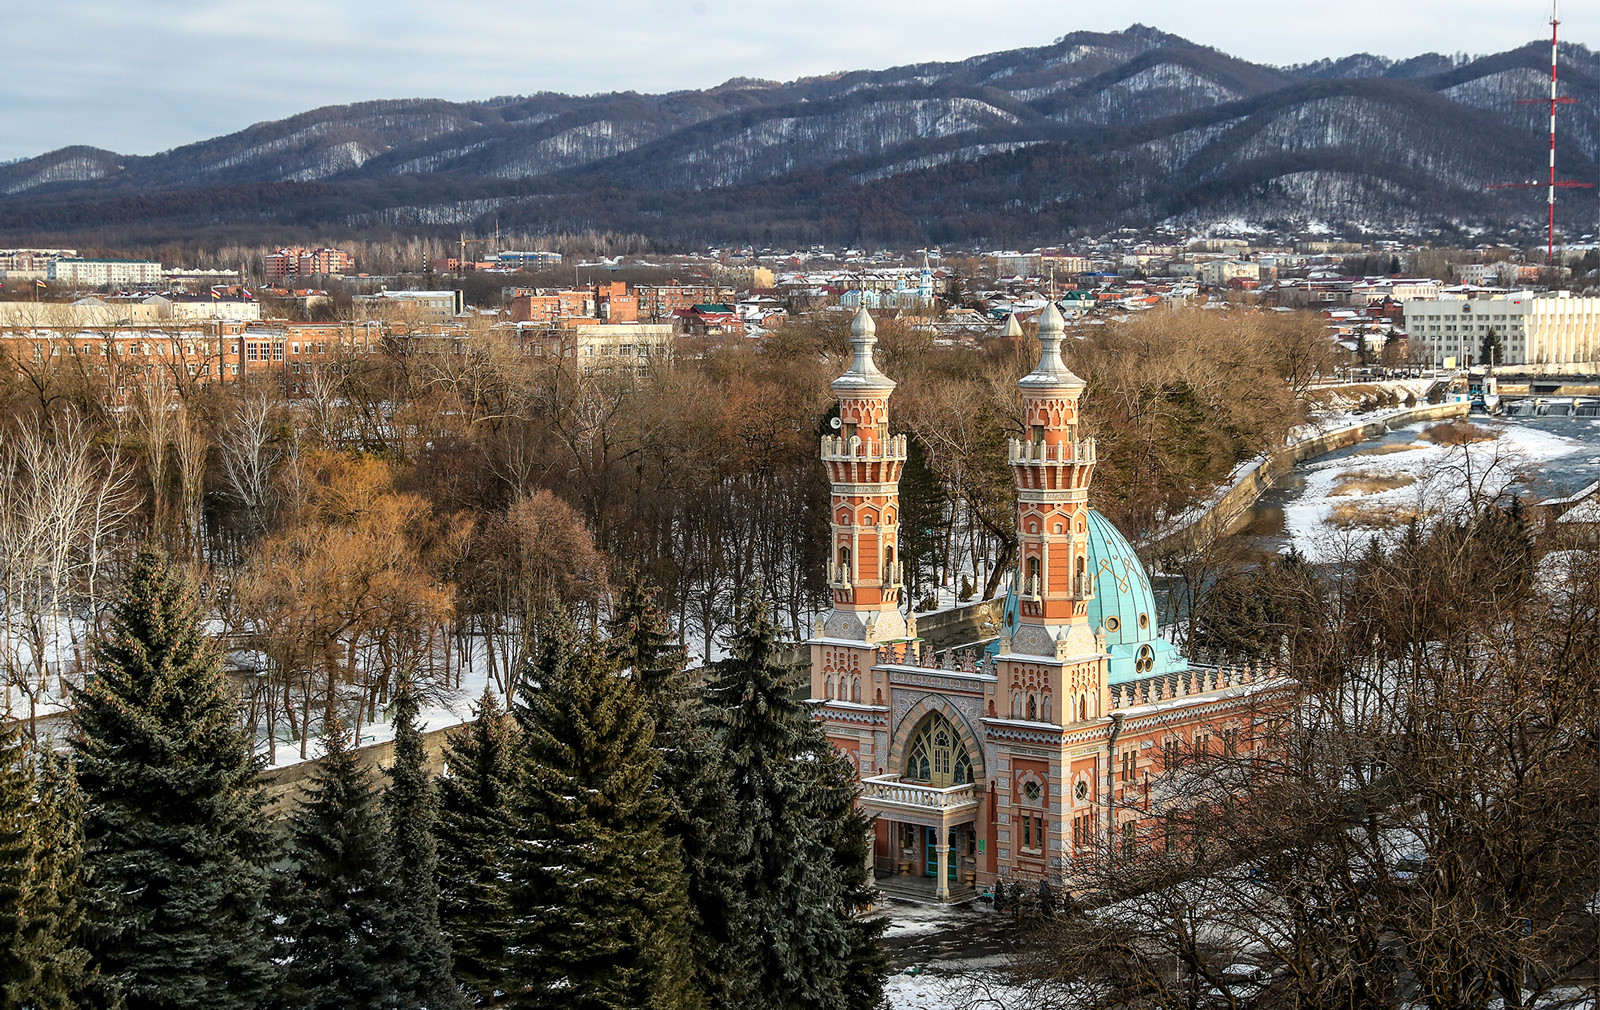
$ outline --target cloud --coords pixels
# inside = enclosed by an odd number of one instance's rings
[[[735,76],[777,79],[936,60],[957,60],[996,50],[1044,44],[1073,30],[1116,31],[1136,20],[1256,62],[1286,64],[1368,50],[1399,57],[1432,50],[1494,53],[1543,35],[1545,13],[1492,0],[1428,0],[1400,5],[1388,0],[1354,0],[1318,6],[1249,0],[1218,5],[1164,0],[1108,5],[1079,0],[992,5],[962,0],[811,0],[799,5],[743,0],[534,0],[336,0],[310,7],[223,0],[81,0],[70,5],[21,4],[7,16],[6,73],[0,81],[0,160],[29,156],[72,143],[143,155],[326,105],[379,98],[436,97],[459,101],[537,92],[665,91],[708,87]],[[1600,28],[1600,11],[1582,10],[1565,21],[1567,39],[1592,42]]]

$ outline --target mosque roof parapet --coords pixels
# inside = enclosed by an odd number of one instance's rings
[[[853,359],[848,370],[832,382],[831,388],[840,395],[861,394],[889,394],[895,387],[896,383],[879,371],[874,360],[873,349],[876,343],[875,325],[866,308],[862,307],[856,313],[852,321],[850,338],[853,350]]]
[[[1070,388],[1082,388],[1087,384],[1067,367],[1060,354],[1061,343],[1065,336],[1062,316],[1052,301],[1047,304],[1040,314],[1038,335],[1041,347],[1041,356],[1038,364],[1033,371],[1019,380],[1018,386],[1026,394]]]

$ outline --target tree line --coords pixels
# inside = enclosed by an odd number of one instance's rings
[[[605,630],[581,629],[554,607],[542,615],[511,711],[486,692],[474,722],[450,736],[443,779],[430,778],[414,692],[398,693],[393,767],[378,780],[336,728],[324,736],[324,752],[286,823],[267,817],[262,782],[192,583],[160,551],[143,550],[114,594],[107,631],[94,647],[94,679],[77,693],[74,726],[64,755],[27,747],[12,724],[0,740],[0,897],[0,1006],[20,1008],[454,1008],[470,1006],[611,1008],[876,1007],[883,988],[882,923],[857,916],[871,900],[866,819],[855,810],[854,776],[795,698],[794,674],[775,663],[776,633],[762,606],[751,603],[729,643],[729,657],[696,683],[650,590],[633,582]]]
[[[280,378],[207,386],[177,368],[155,372],[123,397],[72,355],[9,354],[0,375],[0,574],[4,579],[7,678],[18,714],[47,716],[58,708],[106,614],[104,587],[140,543],[157,543],[185,564],[225,637],[251,734],[274,760],[284,747],[306,758],[330,699],[353,737],[387,710],[402,688],[433,698],[457,690],[469,670],[484,674],[504,699],[514,695],[525,643],[547,597],[557,599],[580,624],[601,621],[616,603],[618,571],[635,570],[661,590],[661,606],[700,664],[734,623],[740,594],[759,581],[787,638],[803,638],[828,597],[822,577],[828,489],[816,453],[833,401],[827,383],[847,366],[844,319],[818,313],[751,344],[680,341],[670,358],[635,359],[549,359],[486,325],[453,335],[394,332],[374,354],[338,348],[300,376],[294,397]],[[1178,311],[1083,328],[1068,348],[1072,366],[1090,382],[1083,432],[1101,440],[1095,504],[1134,539],[1210,493],[1238,462],[1271,448],[1303,417],[1308,382],[1326,362],[1328,340],[1312,316]],[[1016,539],[1004,437],[1022,430],[1015,381],[1034,363],[1031,337],[951,344],[896,321],[881,327],[883,368],[898,381],[891,423],[913,443],[902,487],[907,603],[924,608],[942,587],[964,598],[997,592]]]

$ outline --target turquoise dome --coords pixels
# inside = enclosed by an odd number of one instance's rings
[[[1111,655],[1109,682],[1113,684],[1186,669],[1188,664],[1174,645],[1159,636],[1156,603],[1147,575],[1132,546],[1113,525],[1095,510],[1090,508],[1087,534],[1088,570],[1094,577],[1093,595],[1088,604],[1088,622],[1091,629],[1104,629],[1107,652]],[[1018,600],[1014,588],[1006,597],[1002,618],[1002,635],[1014,635],[1018,622]],[[998,641],[989,647],[990,654],[998,653]]]

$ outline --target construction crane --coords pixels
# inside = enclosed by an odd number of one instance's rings
[[[463,231],[459,238],[459,251],[457,263],[458,277],[465,273],[466,254],[466,247],[470,244],[477,244],[495,241],[489,238],[468,238]]]
[[[1549,98],[1518,100],[1516,104],[1539,105],[1549,103],[1549,119],[1548,183],[1534,182],[1509,183],[1490,185],[1488,189],[1525,189],[1538,188],[1542,185],[1547,187],[1548,230],[1547,241],[1547,265],[1554,266],[1555,203],[1556,189],[1569,189],[1592,188],[1594,184],[1567,180],[1558,180],[1556,172],[1556,145],[1557,111],[1560,106],[1575,104],[1574,98],[1559,95],[1557,74],[1558,68],[1558,0],[1552,0],[1550,23],[1552,30],[1552,39]]]

